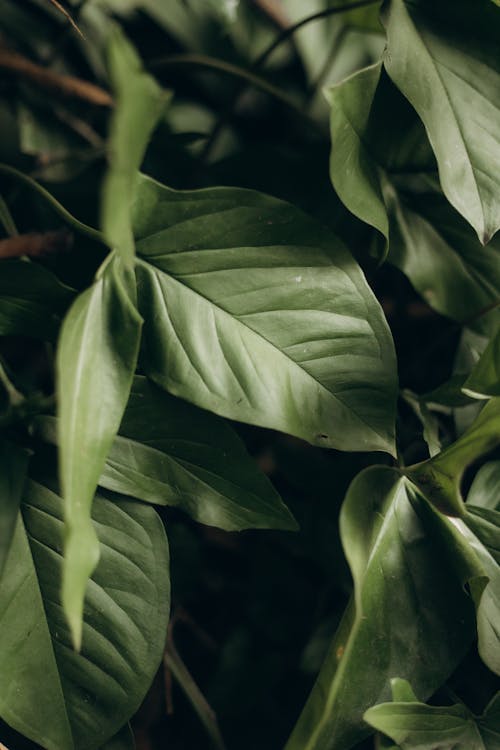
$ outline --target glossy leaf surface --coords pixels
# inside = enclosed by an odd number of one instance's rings
[[[65,503],[66,539],[63,584],[63,604],[73,632],[75,644],[80,645],[83,602],[87,580],[98,561],[99,548],[94,529],[90,521],[90,509],[94,493],[109,449],[118,429],[128,397],[136,364],[142,322],[125,289],[117,260],[112,258],[92,286],[77,298],[63,324],[57,355],[60,464],[60,474]]]
[[[498,124],[497,100],[500,83],[500,66],[497,44],[500,21],[497,11],[489,0],[479,0],[474,5],[474,35],[470,34],[471,6],[469,0],[443,0],[438,4],[425,0],[410,2],[403,0],[391,0],[385,6],[382,17],[387,33],[388,44],[384,62],[389,75],[415,108],[424,123],[439,165],[440,180],[447,198],[475,229],[481,242],[487,243],[499,227],[500,163],[500,128]]]
[[[141,702],[161,659],[167,623],[169,597],[168,550],[162,523],[152,508],[127,500],[110,501],[97,497],[93,507],[93,521],[101,546],[101,560],[92,577],[86,596],[82,651],[74,652],[60,600],[60,587],[62,571],[63,521],[62,499],[43,486],[30,481],[27,485],[14,539],[0,592],[0,662],[3,685],[9,686],[0,692],[0,715],[8,724],[48,750],[97,750],[115,735]]]
[[[174,191],[142,177],[137,194],[134,221],[140,260],[137,266],[139,306],[145,320],[143,365],[149,377],[172,392],[218,414],[291,433],[317,444],[349,450],[393,450],[393,427],[396,380],[392,339],[380,309],[355,261],[331,232],[288,204],[251,191],[222,188],[182,193]]]
[[[260,472],[235,431],[222,419],[167,394],[145,378],[136,376],[120,429],[111,447],[99,483],[102,487],[152,503],[178,507],[199,522],[232,531],[248,528],[279,528],[295,530],[297,526],[292,516],[265,475]],[[51,442],[55,439],[55,419],[48,417],[37,420],[37,433]]]
[[[355,596],[338,630],[312,693],[288,743],[287,750],[347,750],[369,732],[362,718],[367,708],[390,697],[390,679],[399,675],[411,679],[419,693],[427,697],[446,679],[465,652],[472,639],[474,630],[472,606],[454,569],[454,561],[447,560],[432,528],[432,510],[414,494],[409,485],[394,469],[375,467],[365,471],[352,482],[341,513],[342,542],[354,578]]]

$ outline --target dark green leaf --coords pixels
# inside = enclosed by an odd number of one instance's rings
[[[287,750],[347,750],[369,732],[361,717],[367,708],[390,697],[390,679],[399,675],[411,680],[420,694],[428,697],[451,672],[469,646],[474,629],[472,605],[455,570],[455,561],[447,560],[428,520],[435,512],[416,496],[408,483],[393,469],[373,467],[358,475],[351,485],[341,513],[341,530],[343,546],[354,578],[355,596],[336,635],[317,682],[287,746]]]
[[[470,0],[440,0],[439,4],[425,0],[389,0],[384,7],[383,18],[388,40],[385,63],[388,73],[416,110],[424,123],[438,162],[442,187],[448,199],[475,229],[481,242],[486,244],[500,226],[500,134],[497,105],[500,82],[500,59],[498,54],[499,14],[489,0],[478,0],[474,5],[472,16]],[[475,32],[471,35],[471,19]]]
[[[145,319],[143,365],[151,378],[172,392],[218,414],[291,433],[317,444],[349,450],[393,450],[393,428],[396,381],[393,345],[384,317],[361,272],[335,235],[290,205],[251,191],[224,188],[189,192],[175,192],[147,178],[140,179],[135,208],[135,232],[142,261],[137,264],[139,306]]]
[[[293,530],[297,528],[295,521],[266,476],[259,471],[254,460],[250,458],[238,436],[224,420],[173,397],[159,389],[145,378],[136,376],[119,432],[109,452],[99,483],[103,487],[153,503],[179,507],[199,522],[232,531],[248,528],[280,528]],[[55,419],[45,417],[37,421],[37,429],[43,438],[53,441],[55,437]]]
[[[80,645],[83,602],[87,580],[98,561],[99,548],[95,532],[90,521],[90,509],[93,497],[107,454],[118,429],[127,401],[136,364],[142,322],[126,291],[117,258],[112,258],[100,272],[94,284],[76,299],[64,322],[57,352],[59,434],[61,483],[65,500],[66,541],[62,599],[76,645]]]
[[[59,598],[62,571],[63,519],[62,499],[41,485],[31,481],[27,483],[23,504],[0,592],[0,666],[2,683],[10,689],[0,691],[0,716],[11,726],[48,750],[96,750],[113,737],[139,706],[161,660],[167,623],[169,600],[168,550],[162,523],[151,507],[125,500],[110,501],[97,497],[93,507],[94,524],[101,545],[101,559],[86,592],[82,652],[73,652],[70,634]]]
[[[463,386],[465,393],[481,397],[500,396],[500,328],[490,341],[486,349],[481,356],[479,360]]]
[[[2,575],[14,533],[22,494],[24,486],[29,456],[28,452],[19,447],[0,439],[0,585],[2,585]]]

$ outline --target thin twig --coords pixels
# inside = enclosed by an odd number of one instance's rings
[[[41,233],[28,233],[10,237],[7,239],[0,240],[0,259],[7,259],[25,256],[38,257],[51,253],[65,251],[71,247],[73,238],[70,232],[66,230],[60,230]]]
[[[50,3],[60,12],[65,16],[69,23],[73,28],[83,39],[85,38],[83,34],[76,23],[73,19],[69,12],[56,0],[49,0]]]
[[[0,67],[41,86],[57,94],[69,97],[81,99],[94,105],[112,107],[113,99],[109,93],[93,83],[71,76],[61,74],[45,68],[35,63],[16,52],[0,47]]]

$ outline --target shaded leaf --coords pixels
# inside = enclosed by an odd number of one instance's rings
[[[491,461],[482,466],[477,473],[469,490],[466,503],[479,507],[487,509],[496,510],[500,510],[500,461]]]
[[[97,750],[110,740],[137,709],[151,682],[162,656],[169,606],[168,549],[162,524],[154,510],[144,505],[122,500],[113,502],[97,497],[93,507],[94,522],[101,546],[101,559],[88,588],[85,604],[83,645],[80,653],[73,651],[69,632],[59,598],[62,571],[63,517],[62,499],[41,485],[29,480],[0,592],[0,665],[2,680],[10,689],[0,692],[0,715],[10,726],[49,750]]]
[[[224,420],[173,397],[158,388],[145,378],[136,376],[119,432],[110,449],[99,484],[108,489],[152,503],[175,506],[185,511],[196,521],[232,531],[248,528],[279,528],[295,530],[297,526],[292,516],[265,475],[260,472],[236,433]],[[37,432],[50,441],[55,441],[55,419],[48,417],[37,419]]]
[[[438,4],[422,0],[407,2],[403,0],[390,0],[384,7],[382,17],[387,33],[387,50],[384,61],[388,73],[416,110],[424,123],[439,165],[440,181],[447,198],[475,229],[481,242],[487,243],[499,227],[500,203],[500,129],[498,125],[497,94],[500,84],[500,63],[498,53],[498,35],[500,24],[498,13],[489,0],[480,0],[473,5],[474,34],[471,34],[471,6],[469,0],[443,0]]]
[[[101,270],[93,286],[80,295],[71,308],[63,324],[57,354],[57,385],[58,395],[60,470],[61,482],[65,503],[66,538],[63,583],[63,604],[73,632],[75,645],[79,646],[81,638],[81,622],[84,596],[87,579],[97,563],[99,551],[97,537],[90,521],[90,509],[93,497],[107,454],[118,429],[128,397],[136,364],[142,322],[125,289],[117,259],[113,257]]]
[[[476,396],[481,398],[495,396],[500,396],[500,328],[490,341],[487,347],[464,384],[463,389],[466,394]]]
[[[288,743],[287,750],[348,750],[369,731],[362,717],[367,708],[390,697],[390,679],[399,675],[412,680],[418,693],[428,697],[452,671],[469,646],[474,628],[472,606],[457,575],[454,563],[446,558],[429,522],[434,511],[416,496],[408,483],[393,469],[374,467],[359,474],[351,485],[341,512],[342,543],[354,577],[355,595],[338,630],[312,693]]]
[[[145,319],[142,363],[149,377],[173,393],[224,416],[288,432],[317,444],[349,450],[393,450],[393,428],[396,381],[393,345],[384,317],[357,264],[332,233],[290,205],[251,191],[221,188],[177,193],[143,176],[137,193],[134,224],[140,261],[137,266],[139,307]]]
[[[55,340],[63,316],[74,296],[74,291],[61,283],[56,276],[39,264],[21,260],[1,260],[0,265],[0,335],[23,335],[48,340]]]
[[[2,576],[16,526],[20,503],[26,476],[29,455],[27,451],[2,439],[0,443],[0,585],[2,585]]]

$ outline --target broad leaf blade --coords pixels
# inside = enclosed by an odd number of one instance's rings
[[[399,675],[411,681],[420,695],[429,696],[453,670],[468,648],[474,632],[473,608],[452,563],[443,558],[442,550],[428,524],[428,512],[396,470],[376,467],[365,471],[356,478],[349,489],[341,514],[342,542],[354,577],[355,599],[341,624],[309,700],[287,746],[287,750],[348,750],[369,732],[362,718],[367,708],[390,697],[391,679]]]
[[[500,510],[500,461],[490,461],[482,466],[476,475],[468,493],[467,500],[468,504],[486,509],[496,510]]]
[[[466,394],[470,394],[481,397],[500,396],[500,328],[490,341],[487,347],[464,384],[463,389]]]
[[[66,526],[67,530],[63,584],[63,602],[77,647],[81,641],[81,623],[84,594],[87,580],[98,561],[98,544],[90,519],[91,503],[107,454],[118,429],[128,397],[137,359],[141,326],[141,319],[131,302],[123,284],[119,269],[113,259],[90,288],[77,298],[63,324],[57,355],[60,464],[61,483],[66,504]]]
[[[384,317],[356,263],[333,234],[290,205],[251,191],[224,188],[181,193],[142,177],[136,199],[135,228],[141,260],[137,266],[139,306],[145,319],[143,364],[149,376],[168,390],[218,414],[291,433],[317,444],[349,450],[393,450],[393,428],[396,379],[393,345]]]
[[[161,89],[152,77],[145,72],[137,54],[118,27],[114,27],[110,37],[108,56],[110,76],[116,99],[116,104],[110,127],[109,148],[110,167],[104,182],[102,208],[102,223],[104,235],[111,247],[115,248],[126,263],[131,265],[135,252],[130,216],[130,211],[137,175],[151,134],[165,109],[169,95]]]
[[[383,18],[388,40],[385,65],[390,76],[415,108],[424,123],[438,162],[441,184],[448,199],[475,229],[481,241],[486,244],[500,226],[499,180],[500,170],[500,133],[496,105],[500,83],[500,63],[498,53],[498,34],[500,27],[498,12],[488,0],[481,0],[474,4],[473,16],[475,33],[470,35],[471,7],[469,0],[442,0],[438,4],[423,0],[409,3],[402,0],[390,0],[385,7]]]
[[[161,660],[167,623],[169,599],[168,550],[162,523],[152,508],[131,501],[96,499],[93,508],[95,527],[101,543],[101,559],[89,586],[86,599],[83,648],[79,654],[72,649],[71,638],[59,600],[62,567],[63,503],[59,497],[39,483],[28,482],[23,505],[23,520],[19,520],[15,541],[7,564],[6,587],[0,588],[0,661],[2,665],[2,678],[10,689],[0,693],[0,715],[15,729],[49,750],[97,750],[106,745],[139,706]],[[130,747],[123,734],[117,747]],[[114,747],[119,738],[114,738],[109,747]]]
[[[19,508],[27,470],[29,455],[27,451],[2,439],[0,443],[0,585],[2,585],[2,574],[16,527]]]

